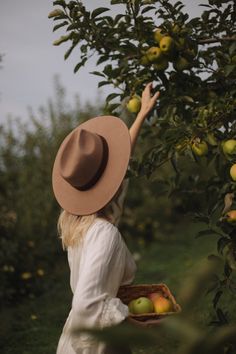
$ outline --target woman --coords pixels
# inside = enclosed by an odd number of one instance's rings
[[[130,157],[133,152],[140,129],[145,119],[154,106],[159,95],[159,91],[151,97],[152,83],[149,83],[143,91],[141,109],[129,131],[122,119],[110,116],[104,116],[93,118],[81,124],[70,133],[64,140],[59,149],[54,163],[52,179],[55,197],[63,210],[58,221],[58,228],[62,241],[63,249],[67,249],[70,269],[70,283],[73,294],[72,307],[63,329],[57,348],[57,354],[104,354],[121,353],[121,349],[112,348],[84,332],[73,331],[73,329],[86,328],[104,328],[119,324],[127,318],[129,313],[128,306],[122,303],[120,299],[116,297],[119,287],[133,282],[136,270],[136,265],[117,227],[121,213],[128,182],[125,177]],[[129,349],[122,348],[122,354],[130,353]]]

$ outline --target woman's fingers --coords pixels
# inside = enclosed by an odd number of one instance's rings
[[[152,102],[153,100],[155,102],[158,98],[160,95],[160,91],[157,91],[152,98]]]

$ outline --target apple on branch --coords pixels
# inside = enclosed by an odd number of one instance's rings
[[[134,113],[138,113],[141,108],[141,98],[137,95],[133,95],[135,96],[131,97],[127,104],[127,108],[129,112]]]

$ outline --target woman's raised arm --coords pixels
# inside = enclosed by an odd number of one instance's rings
[[[151,96],[152,82],[147,84],[142,94],[141,104],[141,108],[134,122],[130,128],[129,130],[131,138],[131,155],[133,155],[134,151],[134,150],[138,136],[143,123],[145,120],[149,112],[153,109],[160,94],[160,91],[156,92],[153,96]]]

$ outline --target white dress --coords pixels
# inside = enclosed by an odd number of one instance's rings
[[[117,295],[118,290],[121,285],[130,284],[133,282],[137,268],[136,264],[128,248],[117,227],[122,210],[122,206],[128,182],[124,179],[122,192],[116,202],[117,206],[115,219],[116,221],[115,225],[104,219],[96,218],[84,237],[83,244],[73,248],[68,248],[68,260],[70,268],[70,283],[73,294],[72,306],[68,316],[58,343],[56,354],[102,354],[107,353],[107,348],[105,343],[96,341],[91,335],[84,333],[73,333],[72,329],[81,327],[84,328],[103,328],[118,324],[124,320],[129,315],[128,306],[121,302]]]

